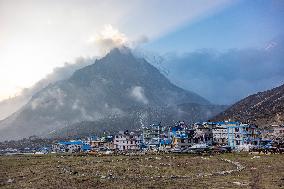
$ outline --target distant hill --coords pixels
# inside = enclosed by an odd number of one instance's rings
[[[139,127],[144,124],[147,125],[155,121],[184,119],[190,121],[194,121],[208,118],[208,116],[213,116],[222,111],[224,109],[218,106],[211,112],[213,105],[207,100],[193,92],[185,90],[173,84],[153,66],[144,59],[135,58],[129,48],[115,48],[111,52],[101,59],[97,60],[92,64],[75,71],[73,75],[69,78],[49,85],[32,96],[31,100],[18,111],[4,120],[0,122],[0,140],[13,139],[18,139],[32,135],[45,136],[50,136],[50,133],[55,133],[61,129],[73,126],[79,123],[90,122],[100,123],[100,130],[118,130],[114,128],[120,128]],[[108,126],[107,122],[114,122]],[[118,121],[123,119],[123,124]],[[209,111],[205,110],[208,105]]]
[[[284,85],[279,86],[273,89],[262,92],[249,96],[238,102],[233,105],[225,111],[215,117],[213,120],[227,120],[229,119],[234,120],[238,120],[244,122],[250,122],[255,124],[261,127],[264,127],[273,124],[284,124]]]

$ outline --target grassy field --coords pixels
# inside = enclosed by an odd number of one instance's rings
[[[6,156],[0,156],[0,188],[101,188],[243,188],[284,188],[284,155],[263,155],[239,154],[226,154],[210,156],[177,155],[173,154],[164,154],[161,155],[121,156],[104,156],[100,157],[80,155],[38,155]]]

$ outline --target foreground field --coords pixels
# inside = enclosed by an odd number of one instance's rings
[[[101,157],[78,155],[50,155],[10,156],[0,156],[0,188],[244,188],[284,188],[284,155],[265,155],[235,154],[226,154],[211,156],[200,156],[184,155],[165,154],[161,155],[123,156],[107,156]]]

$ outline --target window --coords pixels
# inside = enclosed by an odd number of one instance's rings
[[[239,132],[239,128],[235,128],[235,132]]]

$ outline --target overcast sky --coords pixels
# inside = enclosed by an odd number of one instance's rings
[[[90,57],[102,55],[111,47],[122,44],[133,46],[140,44],[143,50],[162,54],[177,53],[177,60],[184,59],[183,53],[194,52],[199,49],[209,49],[223,53],[232,48],[240,49],[253,48],[265,48],[276,45],[274,39],[282,38],[283,24],[283,1],[279,0],[268,1],[264,0],[247,1],[243,0],[156,0],[150,1],[144,0],[34,0],[0,0],[0,100],[19,93],[24,87],[29,87],[44,77],[56,67],[61,66],[66,62],[74,62],[77,57]],[[193,86],[193,90],[210,99],[213,94],[209,92],[203,93],[201,88]],[[173,69],[172,73],[180,71],[180,64],[176,66],[167,63],[168,69]],[[187,83],[191,77],[184,76],[182,86],[188,89],[192,86]],[[191,69],[192,63],[188,64],[183,62],[183,69]],[[243,95],[235,95],[238,97],[225,101],[217,101],[229,103]],[[200,64],[196,63],[194,68]]]

